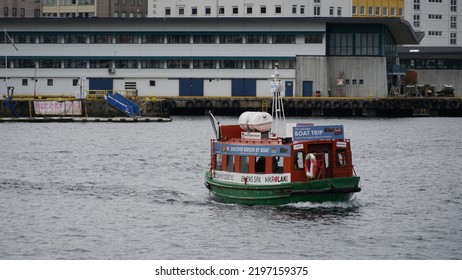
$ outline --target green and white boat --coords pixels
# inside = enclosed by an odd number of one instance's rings
[[[217,201],[228,203],[236,203],[248,205],[277,205],[302,202],[350,201],[354,193],[361,190],[359,186],[360,177],[356,175],[353,165],[350,140],[344,138],[344,129],[342,125],[330,125],[316,126],[310,123],[286,124],[280,90],[279,74],[276,67],[271,87],[273,93],[272,114],[264,112],[245,112],[240,116],[238,124],[228,125],[222,125],[210,114],[216,138],[211,140],[211,160],[210,167],[205,174],[205,184]]]

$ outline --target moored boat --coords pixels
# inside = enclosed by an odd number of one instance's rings
[[[250,205],[278,205],[290,203],[305,202],[345,201],[351,200],[353,194],[361,190],[359,186],[360,177],[356,175],[352,162],[352,157],[350,140],[345,138],[343,125],[330,125],[316,126],[310,123],[286,124],[280,92],[279,74],[276,67],[271,86],[273,94],[272,114],[257,112],[246,112],[241,115],[238,124],[228,125],[222,125],[210,114],[216,138],[211,140],[211,161],[210,166],[205,175],[205,184],[217,201]]]

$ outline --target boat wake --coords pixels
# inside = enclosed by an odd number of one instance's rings
[[[356,198],[356,196],[354,196],[351,200],[347,201],[335,202],[324,202],[320,203],[314,202],[303,202],[288,204],[283,206],[283,207],[299,209],[354,209],[359,208],[363,205],[361,201]]]

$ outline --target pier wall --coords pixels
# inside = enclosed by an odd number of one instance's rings
[[[386,57],[342,57],[334,56],[332,57],[327,57],[328,81],[330,88],[330,96],[335,97],[369,97],[380,98],[388,96],[387,80],[383,78],[387,76],[386,65]],[[343,78],[343,86],[338,85],[337,80]]]

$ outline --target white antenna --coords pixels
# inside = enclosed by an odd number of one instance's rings
[[[7,68],[8,70],[8,62],[6,49],[7,41],[7,37],[9,40],[10,44],[12,44],[12,45],[17,52],[18,50],[19,49],[15,46],[14,42],[7,32],[5,28],[4,30],[4,34],[5,52],[5,81],[4,79],[6,90],[6,94],[8,98],[9,96],[9,88],[7,83],[8,75]]]
[[[271,92],[273,93],[272,106],[272,116],[273,120],[272,131],[273,136],[281,137],[285,130],[285,116],[283,104],[281,95],[280,91],[281,87],[281,82],[279,79],[278,63],[275,63],[275,67],[273,75],[271,75],[273,79],[271,85]]]

